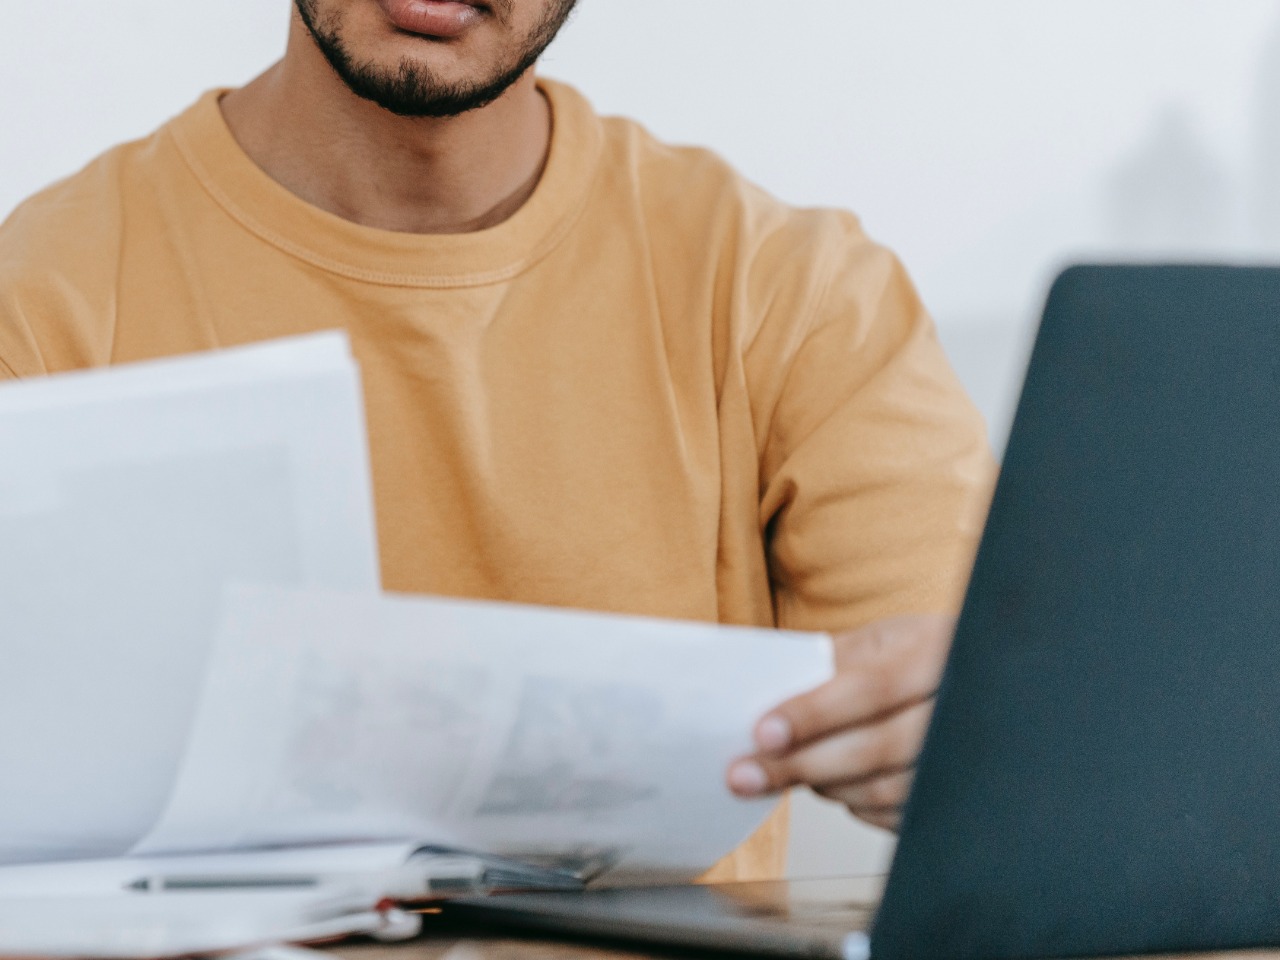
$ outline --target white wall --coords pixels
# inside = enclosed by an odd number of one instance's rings
[[[850,207],[907,261],[937,317],[954,360],[1002,441],[1030,327],[1052,271],[1076,256],[1195,255],[1274,258],[1280,245],[1280,213],[1259,200],[1280,188],[1280,56],[1280,5],[1274,0],[846,0],[580,0],[580,10],[545,60],[544,71],[580,85],[602,111],[632,114],[667,139],[711,145],[764,185],[792,202]],[[148,132],[210,86],[242,83],[279,55],[289,0],[227,0],[199,5],[162,0],[60,0],[56,5],[0,0],[0,216],[35,188],[78,167],[107,144]],[[881,861],[889,849],[883,837],[844,829],[844,818],[806,802],[799,807],[793,868],[804,873],[839,872]]]

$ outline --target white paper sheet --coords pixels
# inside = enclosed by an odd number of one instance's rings
[[[184,358],[11,384],[0,390],[0,709],[0,862],[111,855],[126,851],[153,824],[171,788],[196,702],[225,584],[230,579],[374,590],[379,584],[359,378],[341,335],[327,335]]]
[[[105,897],[125,893],[129,884],[142,877],[211,876],[312,875],[337,878],[342,876],[384,874],[404,865],[417,845],[402,842],[315,845],[284,849],[241,851],[193,856],[147,857],[119,857],[97,860],[77,860],[0,866],[0,899],[58,897]]]
[[[387,930],[388,917],[374,909],[374,901],[364,891],[341,888],[300,891],[268,891],[148,896],[132,896],[120,893],[104,896],[0,897],[0,955],[7,957],[117,958],[121,960],[228,955],[277,944],[325,940],[355,934],[379,934]]]
[[[829,678],[832,668],[830,640],[824,636],[669,622],[479,602],[345,594],[331,591],[248,588],[231,592],[177,787],[160,824],[135,851],[155,853],[361,837],[424,840],[539,862],[596,865],[653,879],[687,878],[703,870],[746,838],[770,810],[769,802],[735,800],[724,785],[725,768],[732,757],[749,750],[752,725],[766,709]]]
[[[43,377],[0,382],[0,415],[50,407],[127,399],[131,397],[155,398],[163,394],[190,392],[211,387],[221,388],[252,381],[277,381],[349,369],[351,360],[348,337],[340,331],[329,331],[167,358],[82,370]]]

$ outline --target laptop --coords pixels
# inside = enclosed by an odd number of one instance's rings
[[[1029,960],[1280,945],[1280,270],[1215,267],[1076,267],[1055,282],[1033,352],[1000,477],[882,899],[857,881],[499,896],[450,904],[444,915],[464,920],[769,955],[850,960]]]

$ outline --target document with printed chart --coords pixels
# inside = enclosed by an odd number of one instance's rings
[[[769,802],[736,800],[723,785],[729,760],[750,749],[752,723],[768,708],[829,678],[833,665],[827,636],[585,613],[484,602],[372,595],[320,589],[245,587],[228,593],[189,745],[165,814],[134,854],[306,844],[344,839],[406,840],[563,870],[584,878],[688,879],[745,840],[769,812]]]

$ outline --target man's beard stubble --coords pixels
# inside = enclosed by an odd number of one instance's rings
[[[542,20],[527,37],[511,63],[499,67],[492,76],[464,84],[445,84],[433,76],[427,64],[405,58],[394,71],[381,68],[370,61],[356,61],[339,34],[337,16],[325,22],[317,18],[316,0],[294,0],[300,17],[314,41],[330,65],[352,92],[398,115],[408,117],[449,117],[482,107],[496,99],[535,63],[558,33],[575,5],[576,0],[556,0]]]

